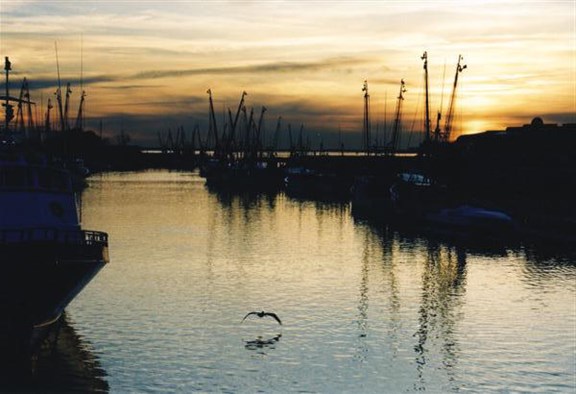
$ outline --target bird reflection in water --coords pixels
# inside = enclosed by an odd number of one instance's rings
[[[270,338],[266,339],[265,340],[262,336],[258,336],[255,340],[245,340],[245,348],[249,350],[261,350],[267,348],[274,348],[276,344],[280,341],[282,334],[278,334]]]

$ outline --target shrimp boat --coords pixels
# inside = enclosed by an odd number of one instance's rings
[[[85,230],[81,228],[79,212],[71,174],[59,161],[15,141],[10,127],[9,100],[15,101],[7,92],[5,99],[6,115],[5,127],[0,129],[0,350],[1,362],[17,356],[29,356],[34,355],[49,334],[55,330],[65,309],[109,260],[108,251],[108,235],[103,232]],[[10,69],[7,57],[5,71]]]

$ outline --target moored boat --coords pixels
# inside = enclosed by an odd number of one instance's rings
[[[57,324],[64,310],[108,261],[108,235],[103,232],[85,230],[81,228],[75,195],[69,171],[51,164],[47,158],[37,154],[27,154],[15,147],[0,149],[0,260],[2,272],[0,276],[0,350],[3,355],[27,356],[34,353],[47,335]]]
[[[414,172],[399,173],[395,182],[393,182],[389,189],[390,197],[395,215],[403,220],[420,221],[427,213],[436,211],[441,208],[454,204],[454,197],[450,193],[447,186],[432,179],[425,174]]]
[[[286,169],[284,178],[286,193],[291,196],[306,198],[313,198],[331,200],[348,200],[350,197],[350,192],[354,178],[346,174],[307,168],[303,167],[291,167]]]
[[[447,232],[454,235],[479,237],[484,238],[499,238],[503,236],[508,238],[512,235],[516,228],[515,222],[511,216],[504,212],[497,210],[492,210],[470,205],[463,204],[452,208],[445,208],[425,215],[425,221],[433,231]]]

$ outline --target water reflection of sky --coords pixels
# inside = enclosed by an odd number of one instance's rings
[[[84,227],[109,231],[112,261],[69,308],[79,331],[92,341],[114,391],[147,390],[255,391],[388,392],[424,390],[439,392],[463,390],[480,391],[568,391],[573,389],[576,268],[565,259],[557,263],[554,257],[534,258],[528,247],[485,249],[395,231],[353,219],[348,204],[326,204],[280,196],[235,196],[209,191],[194,173],[147,172],[135,174],[109,174],[93,178],[83,197]],[[239,324],[247,311],[275,311],[283,321],[280,338],[276,322],[260,320]]]

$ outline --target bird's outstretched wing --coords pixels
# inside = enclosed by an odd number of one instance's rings
[[[265,315],[270,316],[276,320],[281,326],[282,324],[282,323],[280,319],[275,313],[271,312],[266,312]]]
[[[255,312],[249,312],[249,313],[245,315],[241,322],[243,322],[248,316],[252,315],[256,315],[259,313]]]

